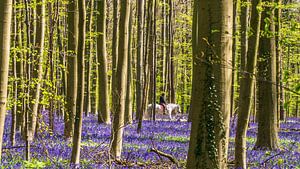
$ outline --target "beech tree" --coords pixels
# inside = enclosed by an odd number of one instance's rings
[[[262,32],[260,40],[259,56],[258,69],[258,76],[259,78],[257,83],[258,85],[258,107],[257,114],[258,120],[258,132],[255,147],[259,149],[268,149],[272,150],[278,148],[277,121],[277,103],[276,68],[276,55],[275,34],[274,7],[265,5],[264,10],[262,14],[262,23],[261,30]],[[274,3],[274,0],[269,0],[266,2]]]
[[[106,0],[99,0],[98,2],[99,14],[97,18],[97,27],[99,34],[97,40],[97,52],[99,65],[98,66],[98,80],[99,90],[98,111],[98,121],[99,123],[104,122],[102,123],[109,124],[110,122],[109,103],[108,92],[107,67],[106,46]]]
[[[69,139],[73,135],[74,123],[74,119],[76,111],[77,88],[77,80],[78,82],[77,73],[77,65],[78,59],[77,59],[78,37],[78,24],[79,20],[78,11],[78,4],[77,0],[74,0],[69,2],[68,7],[68,27],[69,25],[68,34],[68,50],[67,79],[67,105],[66,103],[67,110],[65,116],[65,126],[64,133],[65,137]]]
[[[118,47],[117,71],[116,74],[116,91],[112,91],[117,95],[114,95],[116,100],[115,107],[113,115],[114,119],[113,120],[112,130],[111,143],[112,145],[110,150],[113,156],[117,159],[121,157],[123,137],[124,123],[125,106],[126,90],[127,64],[128,58],[128,36],[129,18],[130,0],[122,0],[120,4],[120,17]]]
[[[78,67],[76,75],[78,76],[78,82],[77,80],[78,89],[78,93],[76,101],[76,112],[74,128],[74,132],[72,150],[71,160],[70,162],[75,164],[79,164],[80,158],[81,139],[82,127],[82,123],[84,104],[84,84],[85,80],[84,76],[85,62],[84,64],[85,47],[85,43],[86,17],[85,4],[85,0],[78,0],[79,12],[78,33],[78,47],[77,51],[78,63]]]
[[[2,150],[3,134],[4,130],[4,126],[7,102],[8,77],[9,67],[10,42],[11,25],[12,11],[12,0],[2,0],[0,3],[0,56],[0,159],[1,161]]]
[[[144,33],[143,29],[144,21],[143,14],[144,16],[144,0],[137,0],[137,52],[136,71],[136,119],[138,120],[143,110],[142,109],[142,87],[143,89],[142,83],[143,85],[142,79],[142,75],[143,69],[142,65],[143,51],[143,41]]]
[[[38,113],[38,109],[40,98],[40,93],[41,83],[43,72],[43,54],[44,50],[45,22],[45,5],[44,0],[40,0],[38,1],[39,5],[37,7],[37,18],[36,33],[37,31],[36,38],[36,50],[38,50],[38,57],[37,55],[38,63],[38,69],[34,71],[34,72],[33,76],[37,79],[37,83],[35,88],[33,91],[33,100],[34,100],[31,104],[32,113],[31,116],[31,123],[29,127],[29,136],[30,142],[34,137],[35,132],[36,128],[36,125]]]
[[[231,82],[232,71],[226,67],[231,64],[232,52],[232,12],[233,4],[232,0],[219,1],[215,0],[208,1],[203,0],[194,1],[193,26],[192,40],[193,46],[193,68],[192,91],[192,101],[191,105],[192,121],[192,126],[188,153],[187,168],[227,168],[227,157],[229,130],[229,121],[231,105],[230,106]]]
[[[254,86],[255,76],[254,76],[256,68],[257,58],[258,53],[260,32],[261,12],[260,13],[261,1],[259,0],[253,0],[252,3],[252,7],[251,24],[250,26],[252,35],[249,38],[249,50],[246,51],[247,45],[245,44],[242,50],[246,50],[243,53],[246,61],[244,64],[246,65],[241,65],[241,71],[242,69],[241,78],[239,104],[238,117],[236,133],[235,144],[235,159],[236,163],[235,164],[236,168],[241,168],[246,169],[246,134],[248,126],[252,104],[255,104],[252,99],[254,92]],[[245,32],[243,32],[243,36],[247,36]],[[247,37],[243,37],[244,40]],[[247,30],[245,29],[242,30],[245,31]],[[242,19],[248,19],[247,18]]]

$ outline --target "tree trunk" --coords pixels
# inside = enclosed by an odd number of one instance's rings
[[[162,8],[161,15],[162,19],[161,28],[161,63],[162,61],[161,69],[162,73],[161,74],[161,82],[160,80],[161,86],[160,91],[162,91],[163,92],[165,88],[165,77],[166,69],[165,71],[166,54],[166,43],[165,45],[166,39],[166,5],[166,0],[162,0]]]
[[[116,91],[112,91],[118,94],[116,98],[115,109],[114,114],[113,112],[114,117],[112,130],[111,145],[112,143],[111,150],[110,150],[113,156],[117,159],[121,158],[123,136],[124,124],[124,118],[126,91],[127,64],[128,50],[128,35],[129,17],[130,1],[128,0],[122,0],[120,4],[120,16],[119,33],[118,54],[116,86],[117,85]]]
[[[37,30],[36,39],[36,43],[35,47],[38,52],[38,68],[34,73],[34,78],[37,78],[37,83],[33,92],[33,98],[34,102],[31,102],[31,106],[30,106],[32,110],[31,121],[29,128],[29,137],[30,141],[32,141],[34,137],[38,113],[38,109],[40,97],[40,93],[41,83],[43,72],[43,58],[44,46],[45,26],[45,7],[44,0],[39,0],[40,5],[37,6],[37,16],[38,14],[37,21],[37,25],[36,32]]]
[[[142,84],[143,84],[142,79],[142,75],[143,69],[142,65],[143,51],[143,42],[144,30],[143,32],[144,21],[143,17],[144,13],[144,0],[137,0],[137,10],[138,14],[137,28],[138,32],[137,37],[137,54],[136,73],[136,116],[137,121],[142,112],[142,87],[143,89]]]
[[[239,29],[238,24],[238,14],[240,3],[238,0],[234,0],[233,5],[233,36],[232,55],[232,70],[233,68],[232,77],[231,95],[231,118],[235,113],[235,92],[236,94],[235,87],[235,82],[237,82],[236,78],[237,79],[238,79],[236,76],[237,73],[236,68],[236,57],[238,54],[238,33]]]
[[[147,21],[147,28],[148,44],[146,50],[148,50],[147,54],[149,69],[150,67],[150,77],[149,92],[148,99],[150,103],[153,103],[153,81],[154,73],[152,67],[153,69],[154,47],[154,35],[153,31],[154,15],[154,0],[149,0],[151,1],[148,1]]]
[[[16,120],[17,126],[16,126],[19,131],[21,131],[21,128],[23,128],[24,122],[24,103],[24,96],[23,98],[24,90],[24,85],[20,85],[18,88],[18,102],[21,104],[17,104],[17,111]],[[17,52],[18,61],[17,59],[17,75],[19,84],[23,84],[24,82],[24,56],[23,51],[18,50],[20,51]],[[22,41],[23,43],[22,34],[22,25],[23,21],[21,18],[17,18],[17,25],[18,33],[17,46],[21,50],[23,46]],[[16,0],[16,5],[18,5],[21,3],[20,0]],[[22,15],[22,13],[20,9],[17,13],[18,14]]]
[[[72,137],[74,128],[74,118],[76,111],[77,86],[78,79],[77,76],[77,69],[78,67],[77,62],[78,35],[78,4],[77,0],[73,0],[75,1],[71,1],[68,5],[68,28],[69,26],[68,33],[68,58],[67,73],[68,71],[67,78],[67,105],[65,119],[65,123],[64,136],[68,139]]]
[[[119,6],[120,0],[113,0],[113,28],[112,47],[112,77],[111,81],[112,81],[111,85],[112,101],[112,112],[115,112],[115,104],[117,100],[113,100],[118,97],[118,93],[113,93],[117,90],[116,87],[116,80],[117,82],[116,76],[118,56],[118,26],[119,20],[118,16],[119,12]]]
[[[78,72],[77,70],[78,80],[77,84],[78,86],[78,93],[76,103],[76,110],[75,123],[74,130],[73,143],[72,150],[71,163],[78,164],[79,164],[80,158],[80,150],[82,127],[82,123],[84,103],[84,71],[85,65],[84,61],[85,49],[85,39],[86,21],[85,0],[78,0],[79,13],[78,38],[78,48],[77,52],[78,62]]]
[[[18,79],[17,72],[17,53],[16,50],[13,54],[13,74],[14,78],[13,89],[13,102],[15,103],[13,106],[11,122],[11,132],[10,136],[11,146],[15,146],[16,127],[17,106],[18,96],[18,82],[17,77]],[[13,26],[14,38],[13,47],[16,48],[17,48],[18,35],[17,24],[17,12],[16,8],[14,8],[13,13],[13,19],[14,23]],[[16,5],[16,0],[13,0],[13,5]]]
[[[241,81],[240,86],[239,106],[237,126],[235,142],[235,168],[241,168],[246,169],[246,135],[248,124],[253,102],[252,98],[254,94],[254,77],[257,61],[257,56],[259,45],[260,30],[261,16],[261,12],[256,9],[261,6],[261,0],[255,0],[252,4],[251,28],[253,35],[249,37],[249,49],[244,57],[247,61],[243,67],[241,67],[242,73]],[[243,36],[247,36],[244,32]],[[245,19],[249,17],[245,17]]]
[[[98,122],[101,123],[110,124],[109,102],[108,93],[108,88],[107,83],[108,85],[107,74],[107,67],[106,46],[106,0],[100,0],[98,6],[100,15],[99,13],[97,20],[98,20],[97,24],[98,22],[97,28],[100,33],[97,40],[97,52],[99,64],[98,71],[99,96],[98,109]]]
[[[284,104],[284,98],[283,79],[283,61],[282,48],[280,43],[281,39],[281,8],[277,8],[275,11],[275,16],[277,20],[276,24],[276,28],[275,28],[277,33],[276,40],[276,49],[277,67],[277,73],[278,77],[277,81],[278,105],[278,109],[280,118],[278,118],[282,121],[285,121],[286,115],[285,117]],[[275,1],[279,4],[277,5],[282,5],[282,0],[277,0]]]
[[[133,121],[132,116],[132,89],[131,85],[132,77],[132,68],[131,68],[132,63],[131,61],[133,56],[132,53],[131,47],[132,37],[131,32],[132,34],[132,4],[130,7],[129,28],[128,34],[128,59],[127,76],[126,93],[125,110],[125,124],[132,124]]]
[[[232,12],[233,4],[232,0],[220,1],[215,0],[209,1],[204,0],[194,1],[193,30],[193,60],[192,103],[191,107],[192,115],[192,126],[190,140],[187,163],[187,168],[227,168],[227,156],[229,132],[229,121],[231,105],[230,104],[231,96],[230,98],[231,89],[232,71],[226,67],[231,63],[232,49]],[[218,30],[218,32],[214,32],[210,30]]]
[[[7,102],[8,80],[9,65],[10,43],[10,38],[12,10],[12,0],[2,0],[0,3],[0,56],[0,87],[0,159],[1,161],[2,149],[3,136],[4,128],[5,118]]]
[[[257,140],[254,148],[261,149],[268,149],[272,150],[278,148],[277,122],[277,110],[276,77],[276,50],[274,32],[275,32],[274,15],[274,11],[273,7],[266,7],[262,14],[262,25],[261,27],[265,34],[260,38],[260,56],[258,64],[258,78],[258,102],[258,129]],[[273,3],[275,1],[271,0],[267,2]],[[268,23],[265,21],[268,20]]]
[[[157,7],[157,0],[154,0],[153,13],[153,31],[152,35],[153,37],[153,52],[152,56],[153,62],[152,73],[153,71],[152,82],[153,80],[152,87],[153,87],[152,90],[153,95],[152,98],[152,105],[155,105],[156,103],[156,91],[157,93],[156,87],[156,83],[157,65],[156,59],[157,57],[157,51],[156,38],[157,40],[156,31],[156,25]],[[156,119],[156,111],[153,107],[152,112],[152,118],[154,122]]]
[[[88,61],[87,67],[88,65],[87,72],[87,81],[86,86],[87,84],[86,90],[86,94],[85,109],[86,117],[91,111],[91,83],[92,79],[91,78],[91,74],[93,62],[93,44],[94,46],[93,39],[94,41],[93,37],[92,32],[93,34],[93,24],[94,6],[94,0],[91,0],[90,2],[90,6],[89,23],[88,27],[89,37],[89,43],[88,41],[89,48],[88,46],[89,51],[88,56],[89,56],[87,61]]]

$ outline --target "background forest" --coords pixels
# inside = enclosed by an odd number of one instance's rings
[[[0,5],[0,153],[3,168],[71,168],[79,164],[83,168],[134,167],[165,168],[169,167],[186,168],[296,168],[300,166],[300,2],[296,0],[228,0],[222,2],[212,0],[112,0],[1,0]],[[173,114],[173,119],[166,120],[166,115],[158,114],[149,104],[158,104],[161,94],[166,94],[166,102],[179,104],[181,111]]]

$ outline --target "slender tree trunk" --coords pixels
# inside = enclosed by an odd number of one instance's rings
[[[17,128],[20,132],[23,127],[24,123],[24,111],[23,107],[24,99],[23,95],[24,93],[24,85],[20,85],[24,83],[24,56],[23,51],[21,51],[19,50],[17,54],[18,59],[17,62],[17,75],[19,84],[18,89],[18,102],[21,104],[17,104],[17,119],[16,117],[17,123],[16,121]],[[23,46],[22,41],[23,41],[22,36],[22,24],[23,22],[22,18],[17,18],[17,24],[18,34],[17,47],[21,50]],[[19,5],[21,0],[16,0],[16,5]],[[18,9],[17,14],[22,15],[22,13],[20,9],[19,11]]]
[[[258,64],[258,77],[260,78],[258,81],[258,118],[258,129],[257,140],[254,148],[261,149],[268,149],[272,150],[278,148],[277,122],[277,111],[276,72],[276,50],[274,33],[275,33],[274,15],[274,11],[273,7],[266,7],[262,14],[262,24],[261,28],[264,28],[265,33],[266,33],[265,28],[270,33],[268,33],[263,35],[260,39],[260,56]],[[266,2],[272,3],[275,1],[271,0]],[[270,22],[266,23],[266,18]]]
[[[238,19],[239,2],[238,0],[234,0],[233,3],[233,36],[232,55],[232,67],[233,71],[232,74],[232,78],[231,95],[231,118],[235,113],[235,94],[236,90],[235,92],[236,72],[236,57],[238,53],[238,47],[237,49],[238,39]]]
[[[277,66],[277,71],[278,77],[277,82],[278,104],[278,108],[280,120],[285,121],[286,116],[285,118],[284,103],[284,98],[283,79],[283,61],[282,48],[280,44],[281,38],[281,9],[280,7],[275,10],[275,16],[277,20],[276,24],[276,28],[275,28],[277,33],[276,40],[276,48]],[[276,0],[279,6],[282,5],[282,0]]]
[[[75,1],[71,1],[68,5],[68,28],[69,26],[68,33],[68,58],[67,73],[68,71],[67,78],[67,106],[67,111],[65,117],[65,123],[64,136],[68,139],[72,137],[74,128],[74,118],[76,111],[77,86],[77,80],[78,82],[77,73],[77,59],[78,37],[78,4],[77,0],[73,0]]]
[[[45,5],[44,0],[39,0],[40,5],[37,6],[37,12],[38,18],[36,27],[37,32],[36,37],[36,50],[38,50],[38,67],[37,71],[34,72],[34,77],[37,78],[37,83],[34,90],[33,91],[33,98],[34,102],[32,102],[30,106],[32,110],[31,121],[29,128],[29,138],[31,142],[33,140],[36,127],[37,118],[38,114],[38,109],[40,97],[40,93],[41,83],[43,72],[43,56],[44,46],[45,26]]]
[[[113,124],[111,141],[112,146],[110,150],[114,158],[118,159],[121,157],[123,137],[124,123],[125,104],[126,92],[125,90],[126,86],[127,68],[128,46],[128,35],[129,17],[130,1],[128,0],[122,0],[120,4],[120,17],[119,32],[118,53],[117,76],[116,80],[117,90],[112,92],[118,93],[117,97],[115,98],[117,102],[115,103],[116,107],[115,108]]]
[[[162,8],[161,15],[162,19],[161,28],[161,63],[162,61],[161,69],[162,73],[161,74],[161,81],[160,83],[162,84],[160,90],[160,91],[164,91],[165,85],[165,69],[166,53],[166,43],[165,45],[166,37],[166,5],[166,0],[162,0]]]
[[[143,46],[143,39],[144,33],[143,31],[144,21],[143,17],[144,13],[143,8],[144,10],[144,0],[137,0],[137,10],[138,14],[137,29],[137,54],[136,73],[136,116],[137,121],[143,110],[142,109],[142,84],[143,84],[142,80],[142,76],[143,68],[142,70]]]
[[[156,25],[157,7],[157,0],[154,0],[154,11],[153,18],[154,16],[153,23],[153,54],[152,53],[153,59],[153,65],[152,69],[153,73],[152,80],[153,81],[152,86],[153,86],[152,90],[153,94],[152,99],[152,105],[155,105],[156,103],[156,91],[157,93],[156,86],[156,82],[157,64],[156,60],[157,56],[157,51],[156,38],[157,40],[156,31]],[[152,118],[154,122],[156,119],[156,112],[154,107],[152,110]]]
[[[29,103],[30,87],[29,87],[31,84],[31,67],[32,61],[31,57],[32,55],[30,51],[31,49],[31,36],[30,29],[31,31],[30,18],[29,10],[30,12],[29,2],[28,0],[24,0],[25,8],[25,15],[26,33],[26,44],[28,51],[26,51],[26,61],[27,59],[26,66],[26,71],[25,76],[26,80],[28,80],[27,86],[25,87],[26,99],[25,103],[26,107],[25,112],[25,125],[22,133],[25,138],[25,159],[28,161],[30,161],[30,144],[29,121],[29,108],[28,110]]]
[[[132,77],[132,61],[131,61],[133,56],[132,53],[131,47],[132,37],[131,32],[132,34],[132,4],[130,7],[129,28],[128,34],[128,59],[127,76],[126,93],[125,110],[125,124],[132,124],[132,91],[131,93],[132,89],[131,85]]]
[[[169,56],[169,92],[169,102],[174,103],[176,103],[175,86],[175,78],[174,61],[174,43],[173,26],[173,14],[174,16],[173,7],[173,1],[171,0],[169,0],[169,9],[170,7],[169,14],[169,34],[169,51],[170,49]]]
[[[118,97],[118,93],[113,93],[117,90],[116,87],[116,78],[118,55],[118,26],[119,20],[118,16],[119,12],[119,6],[120,0],[113,0],[113,29],[112,46],[112,77],[111,81],[112,81],[111,85],[112,97],[112,112],[115,112],[115,104],[117,100],[113,100]]]
[[[11,125],[11,134],[10,136],[11,146],[13,146],[15,145],[16,127],[16,120],[17,110],[18,92],[18,82],[17,77],[18,79],[17,72],[17,52],[14,52],[13,59],[13,74],[14,78],[13,89],[13,100],[14,104],[12,112]],[[17,11],[15,7],[12,14],[14,22],[13,26],[14,38],[13,47],[16,48],[17,48],[18,35],[17,24]],[[16,0],[13,0],[13,5],[16,5]]]
[[[10,38],[12,10],[12,0],[2,0],[0,3],[0,56],[0,107],[0,159],[1,161],[2,149],[3,135],[6,110],[7,102],[8,80],[9,64],[10,42]]]
[[[147,21],[147,29],[148,41],[148,45],[146,49],[147,50],[148,50],[147,54],[149,69],[150,67],[150,77],[149,92],[148,99],[150,103],[153,103],[153,81],[154,73],[152,68],[155,66],[153,66],[154,50],[154,33],[153,29],[154,17],[154,0],[150,0],[149,2],[148,0]]]
[[[107,74],[107,67],[106,46],[106,0],[100,0],[98,6],[100,15],[98,15],[98,19],[97,17],[98,23],[97,28],[100,33],[97,40],[97,52],[99,64],[98,71],[99,94],[98,111],[98,122],[101,123],[109,124],[110,122],[109,103],[108,92],[108,88],[107,83],[108,85]]]
[[[219,169],[227,168],[227,156],[229,132],[229,121],[231,105],[230,104],[231,96],[230,98],[231,89],[232,71],[226,67],[230,65],[232,57],[232,12],[233,4],[232,0],[220,1],[215,0],[209,1],[204,0],[194,1],[193,28],[193,62],[192,103],[191,107],[192,115],[192,126],[190,140],[187,163],[187,168],[221,168]],[[218,33],[210,31],[212,30],[219,30]]]
[[[85,49],[85,39],[86,21],[85,0],[78,0],[79,13],[78,38],[78,48],[77,52],[78,62],[78,69],[77,73],[78,77],[78,93],[76,103],[76,110],[75,123],[74,130],[73,143],[72,150],[71,163],[78,164],[79,164],[80,158],[80,150],[82,127],[82,123],[84,103],[84,73],[85,65],[84,61]]]
[[[93,62],[93,39],[94,41],[92,33],[93,31],[93,22],[94,4],[94,0],[91,0],[90,2],[90,6],[89,23],[88,28],[89,36],[89,40],[88,47],[89,51],[88,56],[89,56],[87,61],[88,61],[87,67],[88,65],[87,72],[87,81],[86,86],[87,84],[86,91],[86,100],[85,109],[86,117],[91,111],[91,83],[92,79],[91,78],[91,74]]]
[[[55,16],[53,4],[55,2],[49,2],[48,4],[48,8],[49,26],[49,47],[48,51],[49,65],[50,72],[49,73],[50,79],[49,79],[52,84],[52,85],[49,90],[50,90],[49,92],[54,95],[55,95],[55,88],[56,90],[55,81],[56,83],[55,74],[55,68],[54,64],[55,60],[54,49],[54,35],[55,21],[56,21],[54,16],[53,18],[53,14]],[[55,102],[54,98],[53,98],[49,100],[50,104],[49,113],[48,111],[49,121],[49,129],[52,133],[54,130],[54,112],[56,111]]]
[[[261,6],[261,0],[255,0],[252,4],[251,28],[253,35],[249,37],[249,49],[244,57],[247,61],[242,70],[242,74],[240,88],[239,107],[238,116],[236,135],[235,142],[235,168],[241,168],[246,169],[246,133],[248,125],[249,119],[251,113],[253,101],[252,99],[254,92],[254,77],[257,61],[257,56],[259,45],[260,30],[261,16],[261,12],[256,9]]]

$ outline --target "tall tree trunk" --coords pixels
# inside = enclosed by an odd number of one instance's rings
[[[27,59],[26,65],[26,69],[25,77],[28,82],[26,84],[27,86],[25,87],[26,99],[25,103],[26,107],[25,112],[25,127],[22,132],[22,134],[25,139],[25,159],[28,161],[30,161],[30,142],[29,137],[30,139],[29,132],[29,108],[28,110],[29,103],[30,87],[28,86],[31,86],[31,77],[32,55],[30,51],[32,49],[31,46],[31,35],[30,13],[29,0],[24,0],[25,10],[25,15],[26,35],[26,46],[28,50],[26,52],[26,61]]]
[[[156,31],[156,25],[157,7],[157,0],[154,0],[154,5],[153,10],[154,8],[153,21],[153,39],[153,52],[152,56],[153,62],[152,73],[153,71],[152,82],[153,80],[152,87],[153,87],[152,90],[153,95],[152,98],[152,105],[155,105],[156,103],[156,91],[157,93],[156,86],[156,82],[157,64],[156,60],[157,56],[157,51],[156,38],[157,40]],[[152,118],[154,122],[156,119],[156,111],[153,107],[152,112]]]
[[[87,67],[88,65],[87,72],[87,81],[86,86],[87,84],[86,91],[86,95],[85,108],[85,112],[87,116],[91,111],[91,83],[92,79],[91,78],[91,74],[93,62],[93,34],[92,36],[93,28],[94,3],[94,0],[91,0],[90,2],[90,6],[89,23],[88,27],[89,37],[88,47],[89,51],[88,56],[89,56],[87,61],[88,61]]]
[[[12,0],[2,0],[0,3],[0,56],[0,107],[0,159],[1,161],[2,149],[3,135],[6,110],[7,102],[8,80],[9,64],[10,42],[11,21],[12,13]]]
[[[24,83],[24,55],[23,51],[19,50],[17,53],[18,60],[17,61],[17,75],[19,84],[20,84],[18,87],[18,102],[21,104],[17,104],[17,119],[16,117],[17,122],[16,126],[19,131],[21,131],[21,128],[23,128],[24,122],[24,108],[24,96],[23,98],[24,90],[24,85],[21,85],[22,84]],[[22,18],[17,18],[17,24],[18,34],[17,47],[21,50],[23,46],[22,29],[23,22]],[[19,5],[21,2],[21,0],[16,0],[16,5]],[[18,9],[17,14],[22,15],[22,11]]]
[[[116,78],[117,67],[118,55],[118,25],[119,21],[118,17],[119,11],[119,6],[120,0],[113,0],[113,28],[112,47],[112,77],[111,81],[112,105],[112,112],[115,112],[115,104],[117,100],[113,100],[118,97],[118,93],[113,93],[117,90],[116,87],[117,86],[116,83],[117,79]]]
[[[241,67],[242,71],[241,76],[242,74],[241,80],[239,98],[239,106],[237,126],[235,142],[235,168],[241,168],[246,169],[246,133],[253,102],[252,98],[254,93],[254,77],[257,61],[257,56],[259,45],[260,30],[261,16],[261,12],[256,9],[261,6],[261,0],[255,0],[252,4],[251,28],[252,32],[252,36],[249,37],[249,49],[244,57],[247,61],[243,67]],[[245,36],[247,34],[242,34]]]
[[[114,116],[111,141],[112,146],[110,150],[114,158],[118,159],[121,157],[123,136],[124,124],[124,113],[125,109],[126,87],[127,66],[128,48],[128,35],[129,17],[130,1],[128,0],[122,0],[120,4],[120,15],[119,34],[118,51],[117,74],[116,83],[117,87],[115,92],[114,90],[113,92],[118,93],[117,97],[115,98],[117,102],[115,104],[115,110],[113,114]]]
[[[17,52],[15,51],[13,55],[13,74],[14,78],[13,89],[13,100],[14,104],[12,112],[11,125],[11,132],[10,136],[11,146],[15,146],[16,127],[17,106],[18,96],[18,82],[17,77],[18,79],[17,72]],[[13,13],[13,19],[14,23],[13,26],[14,38],[13,47],[16,48],[17,48],[18,35],[17,24],[17,12],[16,8],[14,8]],[[16,0],[13,0],[13,5],[16,5]]]
[[[280,44],[281,38],[281,9],[280,7],[275,10],[275,16],[277,20],[276,25],[276,34],[277,32],[276,41],[276,49],[277,67],[277,75],[278,75],[277,79],[277,83],[278,105],[278,109],[280,118],[279,119],[283,121],[285,120],[286,116],[285,117],[284,104],[284,98],[283,79],[283,61],[282,48]],[[282,0],[276,0],[279,6],[282,5]]]
[[[261,79],[258,79],[258,112],[258,129],[257,140],[254,148],[261,149],[269,149],[273,150],[278,148],[277,122],[277,111],[276,72],[276,50],[274,33],[275,33],[274,15],[274,11],[273,7],[266,7],[262,14],[262,25],[261,27],[264,32],[263,36],[260,39],[260,56],[258,64],[258,77]],[[266,2],[272,3],[275,1],[271,0]]]
[[[175,83],[174,78],[175,80],[174,60],[174,43],[173,26],[173,14],[174,16],[173,7],[173,1],[171,0],[169,0],[169,23],[168,27],[169,31],[169,51],[169,75],[168,73],[169,81],[169,102],[174,103],[176,103],[175,87]]]
[[[67,105],[67,109],[65,117],[65,123],[64,136],[68,139],[72,137],[74,128],[74,118],[76,111],[77,86],[78,79],[77,76],[77,62],[78,35],[78,4],[77,0],[73,0],[75,1],[71,1],[68,5],[68,28],[69,26],[68,33],[68,58],[67,73],[68,71],[67,78]]]
[[[106,47],[106,0],[100,0],[98,6],[100,15],[98,15],[98,19],[97,17],[98,23],[97,28],[100,33],[97,40],[97,52],[99,64],[98,71],[99,96],[98,109],[98,122],[100,123],[104,122],[105,124],[109,124],[110,122],[109,103],[108,92],[108,88],[107,83],[108,85],[107,74],[107,68]]]
[[[237,34],[238,30],[238,19],[239,1],[237,0],[233,0],[233,34],[232,51],[232,78],[231,95],[231,111],[230,116],[231,118],[234,114],[235,108],[235,101],[234,97],[236,92],[235,90],[236,74],[236,57],[238,52],[237,47],[238,38]]]
[[[144,30],[143,32],[144,22],[143,16],[144,14],[144,0],[137,0],[137,13],[138,17],[137,26],[138,24],[137,31],[137,54],[136,73],[136,116],[137,121],[143,110],[142,109],[142,84],[143,84],[142,80],[142,76],[143,68],[142,70],[143,46],[143,42]]]
[[[32,110],[31,121],[29,128],[29,137],[30,141],[32,141],[34,137],[38,113],[38,109],[40,97],[40,93],[41,83],[43,72],[43,56],[44,46],[45,26],[45,5],[44,0],[40,0],[37,2],[41,4],[37,6],[37,25],[36,32],[37,30],[36,39],[36,44],[35,46],[38,51],[38,68],[34,73],[34,77],[37,78],[37,83],[34,90],[33,91],[33,98],[34,102],[31,102],[31,106],[30,106]]]
[[[160,80],[161,86],[160,91],[164,91],[165,85],[165,75],[166,71],[165,69],[166,53],[166,43],[165,45],[166,39],[166,5],[166,0],[162,0],[162,8],[161,15],[162,19],[161,28],[161,58],[160,58],[162,63],[161,68],[161,82]]]
[[[130,7],[129,28],[128,34],[128,59],[127,64],[128,62],[127,72],[127,76],[126,93],[125,110],[125,124],[132,124],[132,91],[132,87],[131,83],[132,79],[132,61],[131,61],[133,57],[131,47],[132,37],[131,32],[132,34],[132,4]]]
[[[71,163],[78,164],[79,164],[80,158],[80,150],[82,127],[82,123],[84,103],[84,71],[85,65],[84,61],[85,49],[85,39],[86,21],[85,0],[78,0],[79,13],[78,38],[78,48],[77,52],[78,62],[78,69],[77,73],[78,77],[78,93],[76,103],[76,110],[75,123],[74,130],[73,143],[72,150]]]
[[[148,99],[150,103],[153,103],[153,80],[154,74],[152,67],[153,69],[154,47],[154,35],[153,31],[154,15],[154,0],[150,0],[149,2],[148,0],[147,19],[147,28],[148,44],[146,50],[148,50],[147,54],[149,69],[150,67],[150,77],[149,92]]]
[[[227,168],[227,155],[229,135],[230,100],[232,71],[226,67],[231,63],[232,55],[232,12],[233,4],[232,0],[220,1],[214,0],[208,1],[204,0],[194,1],[193,28],[193,60],[192,103],[191,107],[192,115],[192,126],[190,140],[187,163],[187,168]],[[214,32],[210,30],[218,30],[218,32]]]

